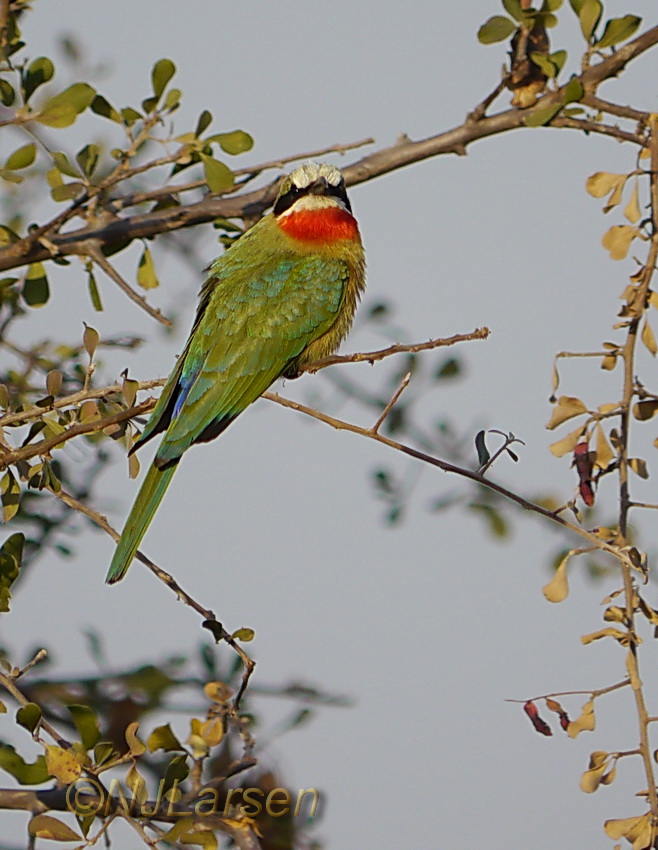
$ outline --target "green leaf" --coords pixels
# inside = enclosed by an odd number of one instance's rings
[[[499,511],[491,505],[480,503],[472,503],[468,505],[469,509],[480,514],[488,522],[489,529],[494,536],[500,539],[507,537],[509,532],[508,525],[505,519]]]
[[[220,193],[226,191],[234,185],[234,176],[231,170],[223,163],[205,154],[201,153],[200,158],[203,164],[204,170],[204,176],[211,193]]]
[[[45,760],[44,756],[40,756],[31,764],[25,762],[12,746],[5,744],[0,745],[0,767],[10,774],[22,785],[37,785],[49,781],[51,778],[45,764]]]
[[[86,144],[76,155],[76,161],[85,175],[89,178],[91,177],[98,163],[99,155],[99,149],[97,145],[93,144]]]
[[[152,83],[153,91],[157,99],[159,99],[167,85],[176,72],[176,66],[171,60],[164,58],[156,62],[152,70]]]
[[[81,175],[79,171],[71,164],[66,154],[62,152],[51,152],[51,156],[55,165],[60,172],[67,176],[79,179]]]
[[[149,248],[145,246],[144,250],[140,259],[137,271],[137,281],[139,286],[147,290],[159,287],[159,281],[155,269],[151,253]]]
[[[525,116],[523,122],[526,127],[536,127],[545,125],[554,117],[559,113],[562,108],[562,104],[560,103],[537,109]]]
[[[569,0],[571,6],[576,15],[579,16],[580,12],[584,2],[584,0]]]
[[[478,456],[478,462],[479,468],[483,466],[490,460],[491,456],[486,446],[486,433],[484,430],[480,430],[476,435],[475,440],[475,444]]]
[[[86,83],[76,83],[56,95],[45,103],[35,117],[37,121],[48,126],[59,128],[66,127],[72,124],[78,115],[86,109],[93,101],[96,95],[96,91]]]
[[[543,5],[542,3],[541,11],[551,12],[555,12],[562,6],[563,0],[544,0]]]
[[[556,68],[556,77],[560,73],[564,66],[566,62],[568,55],[566,50],[559,50],[549,55],[550,60],[552,61]]]
[[[67,706],[73,720],[76,729],[80,737],[85,750],[92,750],[100,740],[101,736],[97,716],[93,709],[85,705],[74,704]]]
[[[584,94],[583,86],[580,80],[574,76],[569,82],[564,89],[563,96],[563,102],[567,104],[580,101]]]
[[[48,301],[50,296],[48,280],[42,263],[33,263],[29,267],[22,291],[23,298],[27,305],[34,308],[43,307]]]
[[[198,119],[194,135],[197,139],[204,132],[212,122],[213,118],[212,113],[207,110],[203,110]]]
[[[54,105],[64,104],[72,106],[78,114],[82,113],[86,108],[90,106],[96,96],[96,90],[87,83],[81,82],[73,84],[50,99],[46,104],[44,108],[48,108]]]
[[[0,491],[3,510],[3,520],[5,523],[10,521],[18,511],[20,503],[20,486],[9,468],[3,477],[0,481]]]
[[[552,79],[556,77],[558,70],[550,57],[542,53],[536,52],[531,52],[530,57],[531,61],[542,70],[542,71],[547,77]]]
[[[84,190],[84,184],[76,181],[71,183],[61,184],[52,188],[50,193],[52,198],[57,202],[62,202],[74,199],[80,195]]]
[[[95,310],[99,312],[103,311],[103,306],[100,294],[96,280],[91,268],[88,272],[88,284],[89,292],[92,304]]]
[[[249,642],[253,640],[255,636],[254,629],[244,627],[237,630],[233,633],[231,637],[235,640],[243,642]]]
[[[181,754],[173,757],[166,769],[163,779],[163,791],[165,795],[173,786],[175,782],[183,782],[187,777],[189,773],[189,769],[186,762],[187,758],[187,754]]]
[[[26,705],[20,707],[16,713],[16,723],[26,729],[32,734],[40,722],[42,715],[41,708],[36,704],[31,702]]]
[[[35,115],[35,120],[44,125],[55,128],[64,128],[73,124],[77,117],[77,113],[73,105],[65,103],[62,103],[44,107],[40,112]]]
[[[512,18],[519,22],[523,20],[525,16],[521,6],[520,0],[502,0],[502,4],[505,9]]]
[[[7,170],[3,168],[0,168],[0,177],[9,183],[18,184],[23,182],[24,178],[13,171]]]
[[[449,357],[440,364],[436,371],[434,376],[435,380],[441,380],[456,377],[461,374],[461,363],[456,357]]]
[[[582,32],[584,37],[587,42],[591,40],[599,21],[603,11],[602,3],[598,0],[583,0],[578,13]]]
[[[28,832],[31,837],[47,839],[55,841],[68,842],[78,841],[83,837],[75,832],[66,824],[53,816],[44,814],[37,814],[28,822]]]
[[[517,28],[514,22],[503,16],[496,15],[492,17],[479,28],[477,35],[478,40],[484,44],[490,44],[502,41],[510,37]]]
[[[637,30],[642,20],[640,17],[630,14],[619,18],[613,18],[607,21],[603,34],[600,40],[593,45],[597,49],[604,49],[615,45],[630,38]]]
[[[119,113],[107,100],[104,96],[97,94],[94,98],[90,105],[92,112],[113,121],[120,123],[122,119]]]
[[[121,117],[124,123],[128,126],[132,126],[135,122],[143,117],[141,113],[131,107],[128,107],[121,109]]]
[[[239,130],[226,133],[216,134],[205,141],[210,142],[217,142],[225,153],[232,155],[238,155],[252,149],[254,142],[252,137],[244,131]]]
[[[107,763],[109,761],[119,754],[115,752],[113,744],[110,742],[99,742],[94,748],[94,761],[96,766],[100,766]]]
[[[24,100],[27,103],[34,92],[37,88],[50,80],[54,74],[54,65],[50,59],[42,56],[32,61],[26,70],[23,79],[23,84]]]
[[[171,729],[170,725],[166,724],[158,727],[151,733],[147,741],[147,747],[150,753],[160,749],[167,751],[180,751],[184,749],[179,741]]]
[[[163,104],[163,108],[171,112],[178,108],[182,94],[181,90],[177,88],[173,88],[168,91]]]
[[[11,106],[15,100],[15,91],[11,84],[6,79],[0,79],[0,100],[4,106]]]
[[[28,143],[12,153],[7,160],[4,167],[11,170],[26,168],[34,162],[36,155],[36,143]]]

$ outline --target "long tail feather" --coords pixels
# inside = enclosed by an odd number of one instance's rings
[[[106,579],[107,584],[113,584],[121,580],[125,575],[165,493],[178,464],[174,464],[163,470],[152,465],[148,472],[126,522],[121,536],[118,542]]]

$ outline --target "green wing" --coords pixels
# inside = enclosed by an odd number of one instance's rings
[[[211,274],[203,291],[199,315],[185,349],[167,384],[138,445],[165,430],[165,434],[154,462],[160,469],[176,463],[189,445],[214,438],[240,413],[255,400],[296,360],[308,345],[327,331],[339,316],[349,271],[345,262],[317,256],[283,258],[271,263],[268,269],[256,276],[246,258],[232,249],[211,267]]]

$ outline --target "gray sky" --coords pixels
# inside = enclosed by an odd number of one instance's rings
[[[614,578],[592,586],[576,565],[571,570],[572,595],[559,607],[542,598],[549,556],[562,545],[577,545],[514,510],[514,538],[504,545],[493,541],[474,515],[428,512],[431,499],[463,485],[437,471],[423,470],[405,524],[390,530],[368,479],[378,465],[404,472],[410,465],[384,448],[260,401],[216,442],[188,452],[142,548],[232,628],[252,626],[258,683],[309,682],[356,699],[355,708],[320,710],[314,722],[275,742],[267,754],[292,787],[317,786],[327,797],[319,834],[330,847],[398,846],[515,847],[605,846],[603,819],[642,814],[640,765],[625,759],[615,784],[587,797],[577,787],[591,750],[632,749],[638,738],[626,692],[599,701],[598,730],[574,741],[535,735],[518,707],[504,701],[557,690],[599,688],[624,678],[623,652],[604,642],[581,648],[580,635],[601,627],[599,601],[619,584]],[[547,431],[552,356],[559,350],[591,350],[609,339],[631,262],[613,263],[599,244],[602,233],[621,216],[604,218],[583,185],[592,171],[629,171],[635,162],[630,148],[566,131],[526,130],[474,144],[466,158],[446,157],[419,164],[350,192],[366,245],[369,273],[365,308],[384,298],[395,303],[405,343],[490,326],[491,339],[454,350],[467,364],[466,378],[430,391],[419,409],[429,422],[447,416],[469,438],[482,426],[511,430],[525,441],[520,464],[498,464],[495,478],[529,496],[549,490],[564,502],[576,483],[567,459],[556,461],[547,449],[555,437]],[[53,55],[55,38],[64,31],[76,33],[91,59],[110,66],[98,88],[121,107],[146,96],[151,66],[164,55],[176,61],[184,106],[175,118],[182,132],[206,106],[215,114],[215,131],[245,128],[257,142],[239,165],[371,136],[383,147],[403,132],[420,139],[456,125],[496,84],[506,47],[482,47],[474,36],[481,22],[502,10],[497,2],[305,2],[191,3],[185,16],[172,0],[96,4],[59,0],[56,10],[38,3],[24,26],[31,55]],[[198,619],[137,563],[123,583],[110,589],[102,583],[113,546],[109,537],[84,531],[74,560],[45,556],[17,595],[3,637],[18,657],[36,645],[52,646],[61,673],[92,668],[80,632],[91,624],[101,631],[117,668],[187,651],[201,639]],[[80,291],[84,278],[75,270],[56,270],[52,301],[28,325],[38,338],[56,325],[59,337],[78,340],[85,320],[105,335],[134,332],[155,342],[138,353],[107,361],[109,380],[126,366],[140,379],[167,375],[189,329],[204,265],[220,251],[209,226],[198,248],[204,260],[196,273],[158,251],[161,288],[149,298],[166,312],[175,306],[182,313],[176,337],[165,337],[147,316],[100,280],[107,311],[97,315]],[[563,366],[562,390],[595,406],[618,397],[621,376],[580,361]],[[604,86],[606,97],[656,110],[654,64],[645,56],[621,79]],[[137,489],[119,453],[95,507],[121,526]],[[552,46],[578,49],[577,24],[567,4]],[[315,392],[331,397],[322,377],[306,377],[283,391],[302,399]],[[385,367],[354,366],[344,373],[378,388]],[[383,341],[357,326],[342,351],[362,350]],[[607,14],[643,13],[647,4],[610,1]],[[118,265],[132,276],[141,246],[134,245]],[[373,417],[349,406],[339,412],[367,426]],[[261,707],[273,724],[285,708],[271,700]],[[652,364],[641,354],[638,370],[650,381]],[[599,498],[614,509],[612,479]],[[71,462],[85,455],[84,446],[65,450]],[[586,698],[564,700],[573,716]],[[19,831],[24,816],[2,816]]]

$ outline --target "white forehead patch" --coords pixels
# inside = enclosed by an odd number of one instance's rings
[[[339,186],[342,179],[341,172],[335,166],[325,163],[320,163],[310,162],[299,167],[292,172],[290,176],[293,183],[300,189],[306,188],[319,178],[324,177],[331,186]]]

